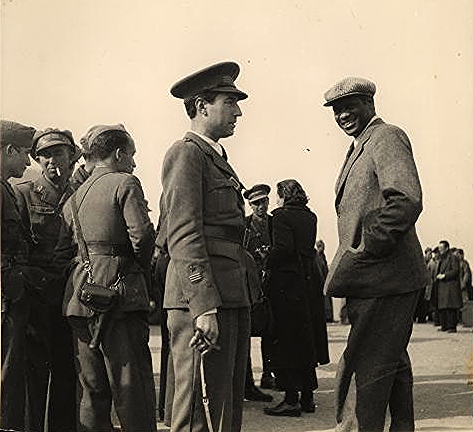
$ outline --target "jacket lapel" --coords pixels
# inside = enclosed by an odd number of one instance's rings
[[[191,132],[187,132],[184,138],[185,140],[189,140],[193,142],[205,153],[210,156],[216,166],[221,170],[227,173],[231,180],[232,176],[240,185],[240,187],[244,187],[239,181],[237,174],[235,172],[225,159],[218,154],[211,146],[198,136]]]
[[[375,127],[384,122],[380,119],[376,119],[360,136],[358,140],[358,143],[354,150],[343,166],[340,174],[336,183],[336,204],[340,202],[346,180],[351,169],[353,165],[358,158],[364,150],[364,145],[370,137],[372,132]]]

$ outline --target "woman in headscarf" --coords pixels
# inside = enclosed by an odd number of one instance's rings
[[[278,203],[279,207],[273,211],[273,246],[268,257],[268,266],[270,271],[269,298],[274,318],[274,325],[272,338],[271,367],[276,377],[276,385],[285,392],[285,399],[274,407],[265,407],[264,412],[269,415],[280,416],[300,416],[301,412],[315,412],[313,393],[318,386],[315,367],[319,364],[325,364],[329,362],[323,295],[323,283],[315,263],[315,246],[317,226],[317,217],[307,206],[308,198],[300,184],[294,179],[280,181],[277,185]]]

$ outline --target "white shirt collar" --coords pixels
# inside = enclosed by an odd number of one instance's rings
[[[376,115],[374,115],[368,123],[363,130],[358,136],[358,137],[362,135],[364,132],[369,126],[369,125],[377,119],[380,118]],[[356,148],[358,144],[358,140],[356,137],[353,142],[353,143]]]
[[[195,131],[191,130],[190,132],[196,135],[202,139],[207,143],[221,156],[223,156],[223,150],[221,146],[218,142],[216,142],[210,138],[206,136]]]

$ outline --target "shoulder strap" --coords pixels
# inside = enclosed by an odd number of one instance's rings
[[[71,206],[73,222],[76,227],[77,240],[82,262],[86,266],[85,269],[91,278],[92,273],[91,272],[90,261],[88,253],[87,248],[83,235],[79,219],[78,212],[78,208],[76,200],[77,195],[75,192],[71,197]],[[98,179],[109,173],[103,173],[91,182],[88,187],[82,198],[81,205],[85,197],[90,190],[92,186],[96,183]]]

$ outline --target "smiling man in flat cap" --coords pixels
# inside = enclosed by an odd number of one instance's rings
[[[175,391],[172,413],[171,431],[207,431],[211,421],[214,431],[238,432],[241,427],[246,363],[249,344],[249,300],[246,280],[245,253],[242,244],[245,221],[244,202],[241,193],[242,186],[237,175],[227,161],[226,153],[219,141],[233,135],[238,117],[243,115],[237,103],[248,96],[234,85],[239,72],[239,65],[230,61],[208,67],[181,80],[172,87],[171,94],[183,100],[192,125],[188,133],[168,149],[163,165],[162,174],[163,189],[160,220],[165,221],[158,236],[159,241],[167,243],[170,259],[166,280],[164,306],[168,311],[171,350],[175,373]],[[201,363],[209,402],[208,411],[204,410],[199,367]],[[162,249],[167,245],[157,244]]]
[[[325,106],[332,107],[336,123],[353,140],[337,181],[335,205],[338,217],[339,246],[328,273],[325,286],[325,294],[334,297],[346,297],[346,305],[351,328],[347,347],[340,361],[337,375],[336,396],[337,431],[351,430],[354,426],[360,431],[383,431],[388,404],[391,415],[390,431],[414,431],[412,385],[413,377],[407,347],[412,329],[413,318],[420,290],[428,281],[422,250],[414,227],[422,209],[422,193],[410,142],[406,134],[398,127],[385,123],[376,115],[373,98],[376,90],[375,84],[366,79],[350,77],[337,83],[325,93]],[[355,397],[354,408],[347,397],[351,386]]]

